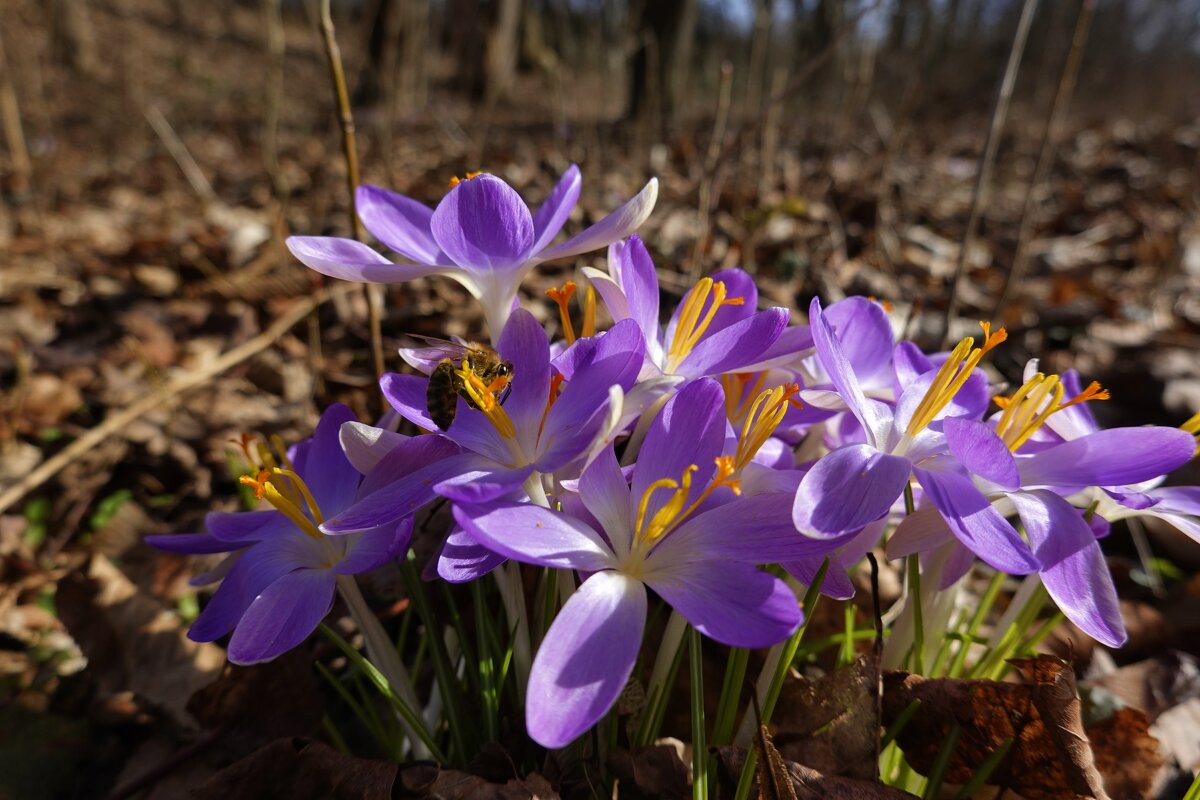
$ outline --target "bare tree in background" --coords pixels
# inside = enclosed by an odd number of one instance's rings
[[[677,112],[680,104],[686,69],[691,59],[698,17],[698,0],[639,0],[630,4],[630,19],[635,38],[635,48],[630,73],[630,99],[628,116],[644,120],[658,113],[663,135]]]
[[[79,74],[94,76],[99,65],[95,36],[85,0],[51,0],[48,7],[52,40],[56,56]]]

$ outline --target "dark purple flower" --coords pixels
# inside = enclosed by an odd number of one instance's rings
[[[258,461],[262,470],[250,480],[275,509],[237,513],[210,513],[206,519],[207,533],[147,536],[149,544],[170,552],[190,554],[230,553],[225,562],[200,582],[222,582],[187,634],[195,641],[213,641],[233,631],[227,652],[231,662],[247,664],[269,660],[305,641],[332,606],[337,576],[368,572],[406,551],[412,532],[412,518],[400,519],[348,536],[330,537],[317,530],[326,515],[337,514],[352,504],[361,492],[369,492],[396,467],[386,462],[364,479],[346,458],[339,443],[339,427],[354,419],[351,410],[337,403],[324,412],[312,438],[297,445],[279,462],[264,450]],[[418,469],[423,462],[445,456],[445,447],[435,446],[431,436],[397,446],[395,459],[406,469]]]

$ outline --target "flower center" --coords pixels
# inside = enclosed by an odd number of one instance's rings
[[[467,181],[471,180],[485,173],[481,171],[476,171],[472,172],[468,171],[465,178],[460,178],[457,176],[452,176],[448,183],[449,188],[454,188],[460,183],[466,180]]]
[[[463,388],[476,408],[484,413],[503,438],[511,440],[517,438],[513,424],[501,405],[497,396],[510,382],[510,375],[496,376],[490,383],[486,383],[476,375],[472,368],[469,358],[463,358],[458,373],[462,381]]]
[[[751,403],[742,425],[741,434],[734,457],[735,472],[739,473],[753,458],[782,422],[790,404],[800,408],[802,404],[794,397],[801,391],[797,383],[791,383],[759,393]]]
[[[726,298],[726,284],[707,277],[702,279],[689,291],[682,304],[679,318],[667,353],[666,372],[674,372],[700,340],[721,306],[739,306],[744,304],[744,297]]]
[[[731,477],[735,470],[735,457],[721,456],[715,459],[716,471],[711,482],[691,505],[685,506],[692,484],[692,475],[700,468],[694,464],[685,468],[679,481],[669,478],[661,479],[650,484],[645,490],[639,503],[635,529],[635,548],[643,553],[686,520],[712,492],[721,486],[728,486],[736,495],[741,493],[739,482]],[[655,493],[663,489],[671,491],[671,497],[650,518],[646,518],[651,500]]]
[[[1007,331],[1002,327],[992,334],[990,323],[980,322],[985,342],[979,347],[975,347],[975,337],[966,337],[961,340],[940,368],[909,422],[905,436],[911,438],[924,430],[953,399],[968,379],[985,354],[1007,339]]]
[[[1071,406],[1094,400],[1107,400],[1111,395],[1094,380],[1075,397],[1066,402],[1062,401],[1064,388],[1058,375],[1046,375],[1038,373],[1009,397],[999,397],[993,398],[1003,412],[995,430],[1010,450],[1014,453],[1055,413]]]
[[[258,442],[248,433],[233,442],[239,446],[253,473],[239,477],[239,483],[253,487],[257,499],[266,500],[314,540],[320,541],[324,538],[317,526],[324,522],[324,518],[311,492],[303,480],[296,472],[288,456],[282,440],[277,434],[269,438],[274,452],[264,442]],[[281,462],[286,466],[279,468],[277,462]]]
[[[726,415],[731,424],[736,427],[745,419],[750,408],[765,382],[768,374],[764,371],[754,373],[725,373],[720,376],[725,398]]]

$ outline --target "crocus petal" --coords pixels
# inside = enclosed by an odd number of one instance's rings
[[[1111,647],[1120,647],[1127,638],[1112,577],[1094,533],[1077,510],[1053,492],[1041,491],[1017,492],[1010,495],[1041,564],[1040,575],[1048,592],[1068,619],[1093,638]]]
[[[368,474],[389,451],[409,438],[398,433],[355,421],[348,421],[342,425],[339,431],[339,440],[346,457],[355,470],[363,474]]]
[[[615,567],[615,559],[608,545],[599,534],[581,521],[539,506],[499,501],[484,507],[454,506],[454,518],[472,538],[495,552],[515,560],[545,566],[594,572]]]
[[[792,495],[763,494],[738,499],[691,517],[662,541],[652,554],[651,559],[681,560],[718,557],[751,564],[767,564],[794,560],[829,553],[841,542],[836,539],[806,537],[797,530],[792,520],[791,507]]]
[[[286,241],[286,245],[295,257],[310,268],[322,274],[338,279],[374,283],[398,283],[440,272],[438,267],[421,264],[396,264],[377,253],[366,245],[355,240],[335,237],[291,236]]]
[[[380,379],[380,388],[386,400],[404,419],[426,430],[437,430],[437,426],[429,416],[426,397],[428,380],[422,376],[393,373],[386,373]]]
[[[243,545],[269,538],[293,524],[275,509],[245,512],[211,512],[205,516],[205,528],[215,538],[222,541]]]
[[[459,454],[459,449],[455,443],[443,436],[427,436],[403,437],[401,441],[379,459],[363,480],[359,488],[359,497],[365,497],[385,486],[401,479],[440,460]],[[464,460],[457,463],[463,466]]]
[[[310,565],[290,549],[280,550],[263,543],[248,549],[236,560],[218,588],[188,631],[188,637],[194,641],[203,642],[215,641],[232,631],[249,605],[266,587],[286,574]]]
[[[479,272],[508,268],[523,263],[533,244],[534,236],[533,220],[527,207],[520,197],[506,182],[490,174],[483,174],[459,183],[445,195],[431,217],[431,229],[435,241],[460,267]]]
[[[891,421],[881,405],[869,402],[865,396],[858,378],[830,322],[824,316],[819,299],[814,297],[810,305],[810,326],[818,358],[829,376],[832,383],[866,431],[869,445],[883,445]]]
[[[312,437],[302,476],[323,514],[330,515],[340,511],[352,502],[356,494],[361,476],[348,460],[341,446],[339,433],[343,424],[355,419],[354,413],[346,406],[340,403],[334,403],[322,414]]]
[[[645,575],[645,582],[698,630],[716,641],[732,646],[754,648],[770,646],[786,638],[797,629],[803,618],[795,595],[782,581],[749,565],[719,560],[707,560],[657,565],[652,571],[648,560]]]
[[[149,535],[145,536],[146,543],[160,550],[171,553],[200,555],[230,552],[242,548],[244,544],[220,540],[209,534],[170,534],[166,535]]]
[[[1006,489],[1014,489],[1020,486],[1020,477],[1015,460],[1008,448],[991,427],[984,423],[969,419],[949,418],[944,422],[944,432],[952,454],[970,471]]]
[[[299,570],[276,580],[254,599],[238,623],[229,644],[228,657],[234,663],[246,665],[270,660],[300,644],[312,633],[331,608],[334,594],[335,580],[333,573],[326,570]]]
[[[472,453],[450,456],[418,469],[363,496],[354,504],[337,515],[325,521],[320,527],[321,531],[328,534],[339,534],[370,530],[413,514],[436,497],[434,485],[460,474],[476,466],[479,456]]]
[[[626,237],[635,231],[648,217],[652,211],[657,198],[658,184],[657,178],[652,178],[638,194],[603,219],[561,244],[537,254],[537,260],[542,261],[563,258],[589,252],[606,247],[613,242]]]
[[[580,193],[582,180],[578,165],[572,164],[564,173],[550,194],[532,217],[535,240],[531,251],[536,253],[548,246],[562,228],[577,203]]]
[[[629,553],[633,536],[631,507],[628,481],[617,461],[613,447],[608,446],[603,448],[583,473],[578,484],[579,496],[587,510],[593,515],[610,542],[619,559]]]
[[[1094,433],[1100,429],[1087,403],[1079,403],[1064,408],[1050,416],[1046,423],[1047,427],[1066,440],[1076,439]],[[1069,369],[1061,374],[1061,381],[1064,392],[1064,401],[1069,401],[1081,393],[1081,383],[1077,370]]]
[[[509,559],[479,544],[458,525],[454,525],[437,559],[436,566],[436,575],[451,583],[466,583],[489,573]]]
[[[464,471],[438,483],[433,487],[436,493],[456,503],[476,504],[489,502],[509,494],[521,486],[533,471],[533,466],[527,465],[511,469],[503,469],[495,465],[490,464],[479,468]]]
[[[882,306],[866,298],[853,296],[831,304],[822,312],[833,327],[849,363],[858,376],[871,376],[883,372],[891,362],[893,335],[891,324]]]
[[[821,594],[833,599],[844,600],[852,598],[856,593],[855,588],[845,568],[832,559],[827,568],[819,590]],[[807,586],[811,586],[827,558],[818,556],[781,564],[785,570]]]
[[[1196,447],[1194,437],[1182,430],[1158,426],[1144,426],[1103,430],[1050,448],[1027,458],[1017,459],[1023,486],[1067,487],[1131,485],[1168,473],[1191,460]]]
[[[680,363],[677,373],[690,377],[719,374],[741,370],[745,365],[753,363],[774,344],[786,327],[789,314],[785,308],[770,308],[738,321],[702,339]]]
[[[680,481],[685,470],[695,465],[698,469],[693,479],[689,502],[699,495],[712,472],[715,458],[721,453],[727,424],[724,409],[724,396],[719,384],[710,378],[703,378],[687,385],[668,401],[651,424],[638,455],[637,466],[633,474],[632,493],[635,503],[640,503],[649,485],[661,479]],[[645,519],[651,519],[672,494],[668,489],[658,489],[646,504]]]
[[[525,309],[517,309],[510,316],[497,344],[498,353],[513,364],[511,388],[503,406],[519,434],[523,445],[532,449],[536,442],[536,432],[546,408],[550,382],[550,357],[549,344],[544,328]]]
[[[448,266],[453,263],[434,241],[430,228],[433,209],[411,198],[376,186],[363,184],[357,188],[355,195],[357,213],[367,230],[388,248],[419,264]]]
[[[940,456],[927,460],[913,469],[928,497],[942,514],[956,537],[984,561],[998,570],[1016,575],[1027,574],[1037,570],[1039,565],[1026,543],[1012,526],[977,488],[964,468],[948,457]]]
[[[748,372],[758,372],[792,365],[805,354],[813,350],[814,344],[810,326],[801,325],[785,327],[773,344],[757,356],[755,361],[738,369]]]
[[[540,744],[551,749],[564,747],[602,718],[624,689],[633,668],[641,642],[646,617],[647,601],[645,589],[640,582],[615,572],[600,572],[588,578],[564,605],[548,632],[534,659],[529,679],[526,720],[529,735]]]
[[[414,523],[410,516],[397,524],[389,524],[373,530],[349,535],[345,557],[332,568],[335,574],[357,574],[371,571],[396,558],[405,554],[411,541]]]
[[[913,343],[906,340],[897,344],[893,352],[893,366],[896,374],[897,396],[903,393],[903,388],[908,386],[923,374],[935,368],[935,364]]]
[[[609,271],[616,280],[624,296],[629,316],[635,320],[649,341],[659,339],[660,294],[656,271],[647,249],[639,236],[633,235],[626,240],[615,242],[609,247],[608,258]]]
[[[985,372],[976,368],[951,399],[932,419],[943,420],[953,418],[964,418],[977,419],[982,416],[990,401],[990,393]],[[894,416],[896,429],[900,431],[908,431],[911,420],[937,377],[937,370],[933,369],[920,376],[904,388],[897,402]],[[929,427],[934,430],[940,427],[940,423],[935,423]]]
[[[626,296],[616,280],[608,274],[596,268],[584,266],[582,270],[584,275],[599,294],[612,319],[617,322],[631,317]],[[624,243],[618,242],[610,246],[610,253],[613,247],[619,247]]]
[[[820,459],[801,480],[793,508],[793,519],[798,529],[833,535],[859,530],[869,523],[884,516],[902,493],[910,475],[911,465],[907,459],[882,453],[865,443],[841,447]]]
[[[901,558],[918,553],[930,552],[955,540],[954,535],[944,517],[934,506],[924,506],[905,516],[897,526],[886,543],[886,554],[889,559]]]

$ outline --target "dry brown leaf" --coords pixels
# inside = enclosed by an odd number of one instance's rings
[[[688,765],[681,760],[678,749],[670,744],[657,744],[651,746],[618,751],[608,756],[607,766],[619,780],[619,796],[624,800],[652,800],[677,798],[683,800],[691,796]]]
[[[915,700],[921,700],[921,707],[901,732],[897,740],[909,763],[920,773],[928,774],[941,748],[957,724],[961,732],[945,778],[949,783],[966,783],[988,756],[1013,739],[1012,749],[990,777],[989,784],[1006,787],[1031,800],[1071,797],[1107,798],[1082,726],[1079,701],[1072,671],[1060,659],[1044,656],[1012,661],[1028,682],[1020,684],[981,680],[927,679],[898,672],[885,675],[884,725],[890,724]]]
[[[227,726],[240,733],[252,732],[264,742],[285,736],[308,735],[317,729],[321,720],[320,688],[308,653],[301,648],[292,650],[271,661],[251,666],[227,665],[220,677],[191,696],[186,708],[204,727],[213,728]]]
[[[879,783],[840,776],[827,776],[791,761],[782,761],[797,800],[914,800],[915,795]],[[745,761],[747,751],[741,748],[730,746],[715,748],[722,796],[732,796]],[[753,791],[749,797],[759,798],[757,791]]]
[[[1134,708],[1124,708],[1102,721],[1087,727],[1086,731],[1095,759],[1096,766],[1103,776],[1105,790],[1116,800],[1135,799],[1147,796],[1164,761],[1159,752],[1159,741],[1149,733],[1149,721],[1146,714]]]
[[[56,601],[59,616],[88,659],[88,670],[105,694],[130,690],[150,704],[167,712],[174,722],[185,727],[194,726],[185,708],[187,698],[216,678],[225,662],[224,650],[212,644],[187,640],[179,617],[139,590],[103,555],[94,555],[85,567],[65,577],[59,584]]]
[[[398,767],[394,762],[363,759],[345,755],[320,742],[297,737],[278,739],[221,771],[192,792],[190,800],[258,800],[269,797],[287,798],[291,800],[391,800]]]

